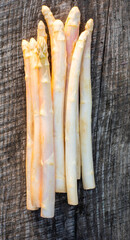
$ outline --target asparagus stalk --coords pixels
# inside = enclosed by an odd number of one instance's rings
[[[27,197],[27,209],[30,210],[34,210],[38,209],[36,207],[32,205],[31,196],[31,170],[30,172],[31,167],[31,163],[33,147],[33,120],[32,105],[32,101],[30,87],[30,81],[31,77],[30,70],[30,49],[29,42],[25,40],[22,40],[22,46],[24,61],[25,78],[26,84],[26,100],[27,106],[26,104],[27,119],[26,117],[27,123],[27,128],[26,147],[26,179]]]
[[[67,56],[67,68],[66,85],[65,110],[65,116],[66,114],[66,107],[67,99],[68,85],[70,69],[71,65],[72,57],[74,51],[75,45],[79,36],[80,15],[80,12],[78,8],[79,7],[73,7],[69,13],[69,14],[67,18],[65,25],[65,30],[64,28],[66,40]],[[80,179],[81,175],[81,171],[80,154],[80,149],[79,132],[79,95],[78,93],[77,104],[77,119],[76,117],[77,125],[77,162],[77,178]],[[78,91],[79,93],[79,90]]]
[[[65,179],[65,167],[64,146],[64,105],[65,89],[66,67],[66,43],[65,41],[64,26],[61,20],[56,20],[53,24],[53,45],[52,54],[53,56],[52,69],[54,69],[52,77],[52,91],[53,99],[54,121],[54,142],[55,150],[56,170],[56,192],[66,192]]]
[[[37,47],[37,41],[36,43],[35,39],[31,38],[30,43],[31,52],[30,56],[31,76],[31,91],[33,107],[33,114],[34,128],[34,132],[33,151],[33,157],[31,167],[31,188],[32,200],[32,204],[36,207],[40,207],[41,193],[41,172],[40,153],[40,115],[39,96],[39,88],[38,69],[38,59],[37,50],[36,45]]]
[[[78,91],[79,79],[81,63],[82,56],[85,43],[88,34],[86,30],[82,32],[76,44],[72,58],[72,60],[69,77],[68,91],[67,98],[66,120],[66,130],[65,128],[66,134],[66,149],[65,147],[66,153],[66,173],[67,187],[67,191],[68,203],[72,205],[77,205],[78,203],[77,188],[77,173],[76,164],[77,166],[76,157],[77,153],[76,144],[76,135],[77,137],[76,131],[77,127],[76,123],[77,109],[77,103]]]
[[[88,30],[89,34],[88,34],[83,55],[81,68],[80,81],[80,135],[81,147],[82,167],[82,171],[83,185],[84,189],[91,189],[95,188],[94,171],[93,167],[92,146],[91,125],[91,121],[92,103],[91,82],[91,38],[93,27],[93,21],[91,18],[87,23],[85,27],[86,30]]]
[[[77,134],[76,138],[76,142],[77,148],[76,146],[77,150],[77,156],[76,154],[77,162],[76,160],[77,164],[77,179],[79,180],[81,177],[81,160],[80,147],[80,143],[79,128],[79,85],[78,87],[78,91],[77,95],[78,93],[77,102],[77,107],[76,114],[77,112],[76,121],[77,130],[76,128],[77,132],[75,133]]]
[[[39,76],[40,86],[39,90],[40,98],[40,127],[41,125],[40,133],[41,153],[42,175],[42,188],[41,209],[41,216],[47,218],[55,217],[54,216],[55,192],[55,172],[54,153],[54,149],[53,128],[53,114],[52,107],[51,86],[50,70],[49,66],[48,57],[47,44],[45,39],[43,36],[39,36],[38,39],[38,45],[37,45],[39,60]]]

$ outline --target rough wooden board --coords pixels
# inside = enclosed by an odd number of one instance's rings
[[[128,149],[130,137],[129,120],[129,104],[128,81],[129,77],[128,66],[128,43],[130,43],[128,36],[129,15],[128,0],[88,0],[69,1],[54,0],[50,1],[30,0],[1,0],[0,3],[0,108],[0,239],[5,240],[41,239],[45,240],[50,239],[65,240],[101,240],[128,240],[130,235],[128,223],[130,219],[130,212],[128,168]],[[43,18],[41,12],[41,8],[42,4],[46,4],[51,7],[55,17],[65,20],[70,8],[75,5],[79,6],[82,15],[81,24],[82,31],[85,23],[91,16],[95,23],[93,36],[92,49],[92,82],[93,104],[93,121],[92,125],[93,135],[93,150],[96,184],[96,189],[92,191],[83,191],[81,182],[78,183],[79,191],[79,205],[75,207],[67,205],[66,194],[57,194],[56,199],[55,218],[50,220],[40,218],[40,211],[31,212],[26,210],[25,166],[26,116],[26,109],[24,72],[21,45],[22,38],[36,37],[36,29],[38,21]]]

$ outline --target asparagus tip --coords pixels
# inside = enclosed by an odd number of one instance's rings
[[[30,49],[34,49],[36,47],[37,43],[37,41],[33,38],[31,38],[30,41]]]
[[[43,15],[48,15],[49,12],[51,12],[49,8],[50,7],[48,7],[45,5],[42,6],[42,11]]]
[[[86,24],[85,27],[85,29],[91,31],[92,32],[93,31],[93,27],[94,23],[93,24],[93,19],[89,19]]]
[[[38,29],[43,30],[45,30],[45,26],[43,22],[43,21],[40,20],[38,24]]]
[[[23,51],[29,47],[29,42],[24,39],[22,41],[22,49]]]
[[[84,41],[86,41],[87,36],[88,32],[87,30],[86,30],[82,32],[79,37],[79,40]]]
[[[66,25],[75,26],[73,25],[78,26],[80,23],[80,12],[78,7],[76,6],[74,6],[70,11],[67,18],[65,25],[68,24]]]
[[[37,40],[38,40],[40,36],[44,37],[47,42],[47,36],[44,23],[42,22],[44,21],[39,21],[38,25],[37,34]]]

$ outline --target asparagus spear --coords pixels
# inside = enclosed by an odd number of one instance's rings
[[[41,216],[44,217],[49,218],[54,217],[55,192],[55,172],[54,153],[54,149],[53,128],[53,114],[52,107],[51,86],[51,82],[49,65],[48,58],[47,44],[45,38],[39,35],[38,40],[38,45],[37,45],[39,60],[39,79],[40,83],[39,87],[40,101],[40,127],[41,125],[40,133],[41,153],[42,175],[42,188],[41,209]]]
[[[66,63],[66,57],[65,38],[63,28],[63,23],[59,20],[55,20],[50,10],[47,6],[42,6],[42,12],[44,16],[48,26],[51,42],[51,47],[52,69],[52,90],[53,98],[54,120],[54,142],[55,150],[56,172],[56,192],[66,192],[65,182],[64,153],[64,128],[63,130],[64,124],[63,116],[64,108],[64,97],[65,85]]]
[[[65,108],[65,113],[66,111],[66,105],[67,99],[68,85],[70,69],[71,65],[72,57],[74,51],[75,45],[79,36],[80,15],[80,12],[78,8],[79,7],[73,7],[69,13],[65,24],[65,30],[64,28],[66,40],[67,56],[67,70],[66,83]],[[77,178],[80,179],[81,173],[80,153],[80,149],[79,132],[79,95],[78,93],[77,104],[77,131],[76,129],[77,133]],[[79,94],[79,89],[78,92]]]
[[[36,207],[40,207],[41,193],[41,172],[40,153],[40,115],[39,96],[39,88],[38,69],[38,63],[37,46],[37,41],[36,43],[35,39],[31,38],[30,43],[31,52],[30,56],[31,76],[31,91],[33,107],[33,114],[34,128],[34,132],[33,151],[33,157],[31,167],[31,188],[32,200],[32,204]]]
[[[66,43],[65,41],[64,26],[61,20],[56,20],[53,24],[53,47],[52,51],[53,57],[52,68],[54,69],[52,77],[52,91],[53,99],[54,121],[54,142],[55,150],[56,170],[56,192],[66,192],[65,179],[65,169],[64,148],[64,105],[65,89],[66,67]]]
[[[30,71],[30,49],[29,42],[25,40],[22,40],[22,46],[24,61],[25,76],[26,86],[26,100],[27,106],[26,104],[27,120],[27,128],[26,147],[26,179],[27,197],[27,209],[30,210],[34,210],[38,209],[36,207],[32,205],[31,196],[31,170],[30,172],[31,167],[31,163],[33,147],[33,122],[32,105],[32,101],[30,87],[30,80],[31,76]]]
[[[91,18],[87,23],[85,27],[85,29],[89,31],[85,45],[82,62],[81,68],[80,81],[80,133],[81,149],[82,165],[82,169],[83,185],[84,189],[91,189],[95,188],[94,172],[93,165],[92,149],[91,130],[91,120],[92,104],[91,83],[91,38],[93,27],[93,21]]]
[[[76,164],[77,166],[76,159],[77,152],[76,147],[76,129],[77,103],[78,91],[79,79],[81,63],[82,56],[84,47],[88,32],[85,29],[85,31],[81,33],[75,47],[74,52],[72,57],[72,61],[70,70],[69,79],[68,90],[67,99],[66,120],[66,127],[65,131],[66,135],[65,137],[66,143],[65,149],[66,157],[66,173],[67,187],[67,191],[68,203],[72,205],[77,205],[78,203],[77,188],[77,173]]]

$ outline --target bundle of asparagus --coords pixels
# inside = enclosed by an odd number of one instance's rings
[[[50,67],[48,59],[47,36],[44,23],[41,20],[38,25],[37,34],[37,41],[31,37],[30,42],[22,39],[22,46],[24,61],[26,88],[27,116],[27,132],[26,155],[26,172],[27,194],[27,209],[34,210],[41,208],[41,217],[50,218],[54,217],[55,196],[55,192],[67,193],[68,204],[74,205],[78,205],[77,180],[81,178],[81,167],[82,171],[83,189],[91,189],[95,188],[92,152],[91,129],[91,114],[92,106],[91,83],[91,38],[93,27],[93,20],[91,19],[85,24],[85,29],[79,36],[80,14],[78,7],[73,7],[70,12],[65,23],[65,28],[62,21],[55,19],[50,9],[46,6],[42,6],[42,12],[47,24],[49,30],[51,46],[51,58],[52,70],[50,75]],[[80,86],[80,105],[79,102],[79,84]]]

